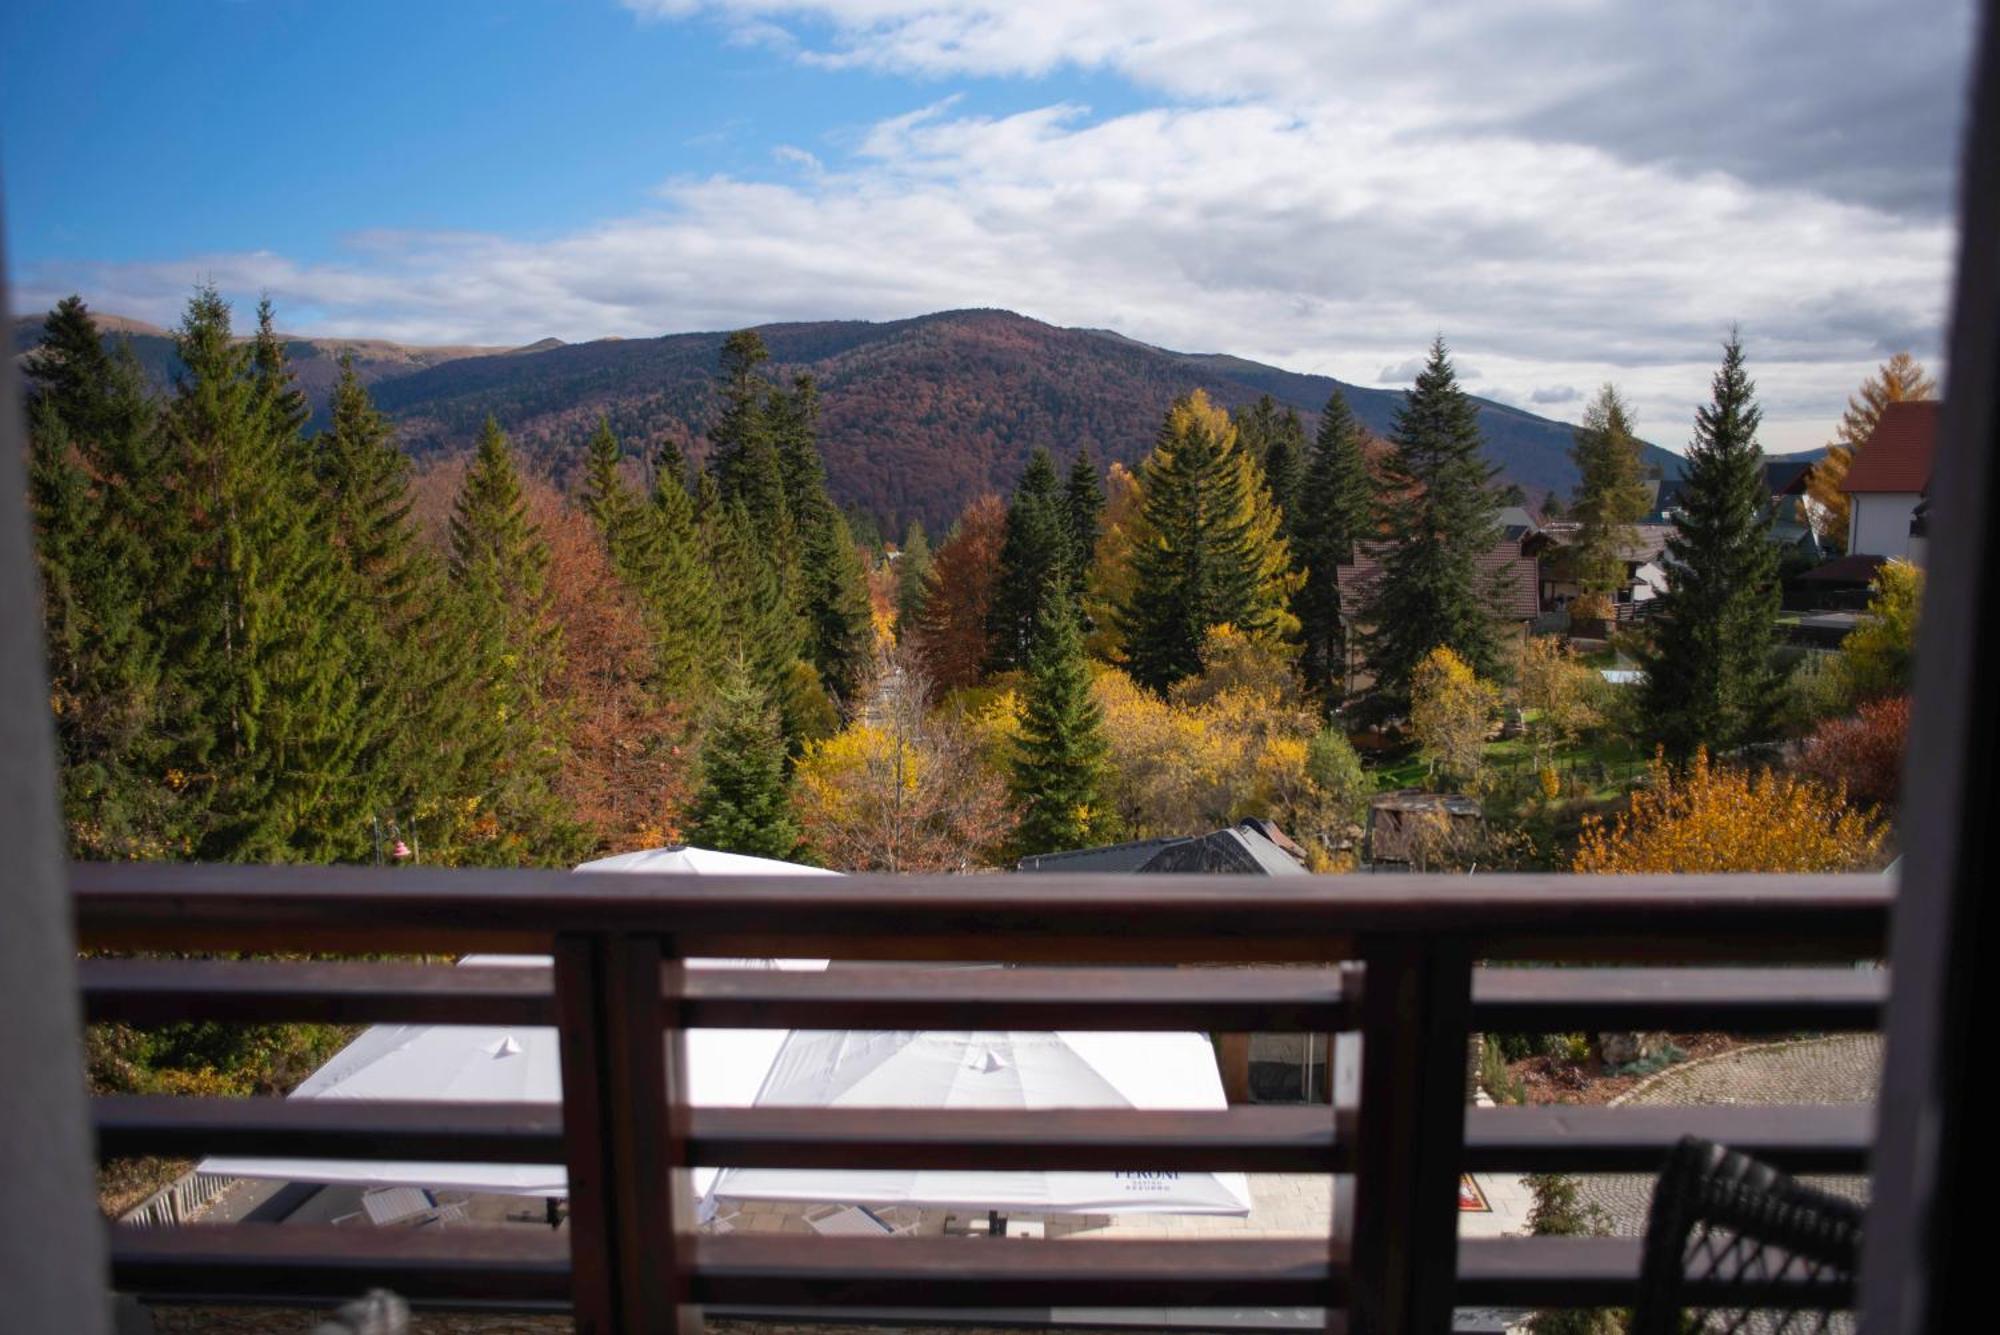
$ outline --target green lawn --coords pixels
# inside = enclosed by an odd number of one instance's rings
[[[1560,752],[1555,758],[1555,769],[1567,780],[1571,774],[1580,772],[1584,781],[1591,784],[1589,796],[1605,800],[1624,791],[1645,767],[1647,757],[1643,750],[1627,738],[1597,740]],[[1429,780],[1429,768],[1422,756],[1413,749],[1371,769],[1378,791],[1425,787]],[[1517,772],[1526,778],[1532,760],[1526,738],[1519,737],[1489,742],[1484,749],[1486,763],[1510,777]]]

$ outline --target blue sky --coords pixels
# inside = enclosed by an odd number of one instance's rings
[[[1366,384],[1404,384],[1412,359],[1442,330],[1476,391],[1552,414],[1574,414],[1600,382],[1618,382],[1653,439],[1678,444],[1730,324],[1743,326],[1775,449],[1820,444],[1858,380],[1897,349],[1936,363],[1953,241],[1950,214],[1970,0],[1817,0],[1807,26],[1794,6],[1703,0],[1648,6],[1581,0],[1445,0],[1425,6],[1304,0],[284,0],[23,0],[0,8],[0,156],[11,279],[22,310],[78,290],[99,309],[169,324],[197,280],[243,303],[268,293],[290,330],[424,342],[505,344],[730,327],[776,319],[895,318],[956,306],[999,306],[1182,349],[1225,351]]]

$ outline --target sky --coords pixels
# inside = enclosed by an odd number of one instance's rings
[[[774,320],[895,319],[953,307],[997,307],[1188,351],[1225,352],[1364,385],[1407,385],[1432,337],[1443,334],[1471,391],[1569,421],[1603,382],[1619,385],[1649,440],[1681,449],[1732,326],[1745,340],[1773,452],[1824,444],[1853,388],[1896,350],[1939,366],[1953,251],[1954,184],[1972,19],[1970,0],[1433,0],[397,0],[24,0],[0,6],[0,199],[15,310],[35,312],[74,290],[98,309],[171,326],[195,283],[212,282],[245,308],[269,294],[288,331],[440,344],[505,344],[732,328]]]

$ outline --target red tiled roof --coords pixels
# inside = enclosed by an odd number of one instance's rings
[[[1938,402],[1926,400],[1886,404],[1874,432],[1857,452],[1842,483],[1842,491],[1853,493],[1921,493],[1929,487],[1939,408]]]

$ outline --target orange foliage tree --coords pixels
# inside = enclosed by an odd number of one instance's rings
[[[978,683],[987,654],[987,624],[1006,521],[1006,505],[997,495],[987,494],[968,505],[949,537],[935,552],[923,609],[912,638],[916,664],[936,691],[944,692]]]
[[[659,698],[652,686],[658,660],[640,603],[613,570],[594,526],[544,482],[523,480],[530,513],[544,535],[550,552],[549,587],[567,651],[563,668],[549,692],[566,707],[567,740],[556,788],[571,816],[589,831],[602,853],[668,845],[679,838],[678,813],[689,797],[688,730],[683,703]]]
[[[1677,773],[1660,758],[1654,761],[1648,786],[1633,793],[1630,808],[1608,825],[1596,816],[1585,820],[1572,868],[1576,873],[1757,873],[1845,871],[1867,866],[1881,851],[1888,829],[1873,813],[1851,809],[1841,787],[1828,788],[1810,778],[1714,766],[1701,748],[1686,770]]]
[[[1825,720],[1806,740],[1796,769],[1830,787],[1844,785],[1849,799],[1860,804],[1891,806],[1898,801],[1910,718],[1910,700],[1906,695],[1872,701],[1861,705],[1854,716]]]

